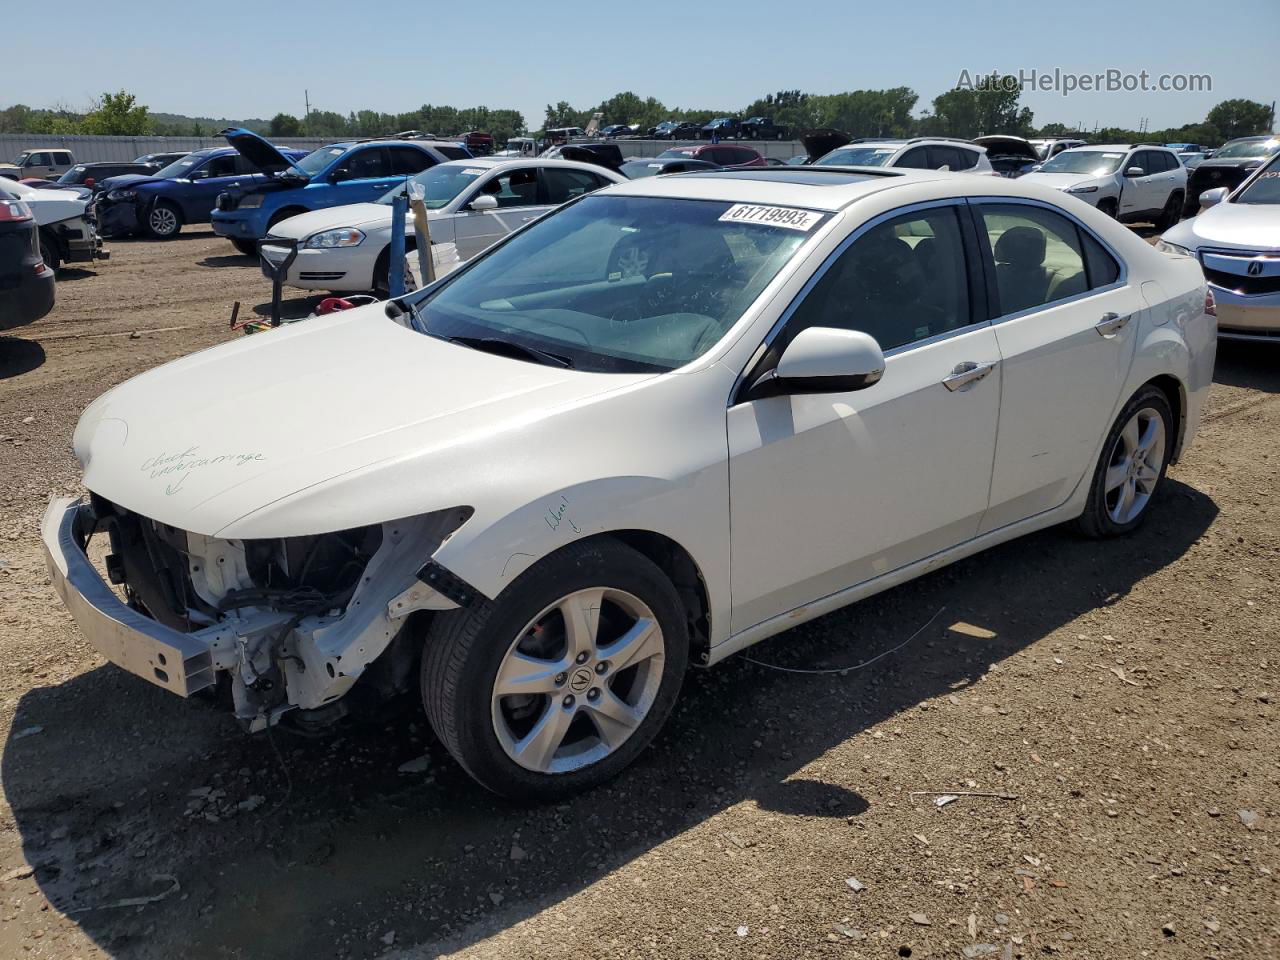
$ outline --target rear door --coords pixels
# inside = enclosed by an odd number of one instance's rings
[[[973,208],[982,245],[995,333],[1003,366],[1001,411],[989,509],[982,522],[982,533],[1062,505],[1093,467],[1100,443],[1111,424],[1131,362],[1145,301],[1127,279],[1122,261],[1088,230],[1056,208],[1030,201],[974,201]]]

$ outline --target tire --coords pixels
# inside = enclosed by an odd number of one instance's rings
[[[373,292],[376,297],[386,300],[390,298],[389,270],[390,264],[390,245],[382,251],[375,263],[373,274]],[[409,292],[416,288],[407,262],[404,267],[405,275],[405,291]],[[406,256],[416,250],[416,243],[406,243]]]
[[[257,241],[253,239],[241,238],[229,238],[233,246],[237,251],[246,256],[257,257]]]
[[[498,794],[523,801],[546,802],[594,787],[620,773],[653,740],[675,704],[687,665],[689,645],[685,612],[674,587],[660,568],[642,554],[617,541],[603,537],[568,545],[526,572],[492,602],[483,600],[467,609],[436,616],[428,632],[422,663],[421,686],[426,711],[433,730],[459,764],[483,786]],[[631,661],[619,668],[619,638],[633,634],[645,637],[633,643]],[[559,605],[578,613],[580,645],[574,643]],[[498,694],[495,687],[505,674],[507,685],[530,684],[524,692]],[[596,611],[597,634],[589,630],[590,610]]]
[[[1124,535],[1138,528],[1146,517],[1164,479],[1176,437],[1173,414],[1165,394],[1158,388],[1147,384],[1126,404],[1109,431],[1091,481],[1089,496],[1083,513],[1076,521],[1077,528],[1086,536],[1097,539]],[[1127,496],[1132,498],[1127,509],[1123,505]]]
[[[1097,208],[1099,211],[1114,219],[1118,219],[1118,206],[1116,201],[1108,198],[1099,201]]]
[[[39,242],[41,257],[45,264],[55,273],[60,269],[61,261],[57,245],[50,239],[45,236],[42,231],[39,238]]]
[[[1174,191],[1169,197],[1155,226],[1157,230],[1165,231],[1176,225],[1181,218],[1183,203],[1183,193]]]
[[[151,237],[158,239],[169,239],[175,236],[180,232],[183,222],[180,210],[173,204],[166,200],[158,200],[147,213],[146,220],[146,230]]]

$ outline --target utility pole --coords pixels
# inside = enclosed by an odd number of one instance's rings
[[[309,99],[309,91],[304,88],[304,102],[305,106],[304,121],[309,117],[310,108]]]

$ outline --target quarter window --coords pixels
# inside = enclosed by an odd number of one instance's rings
[[[972,321],[963,241],[956,208],[949,206],[906,214],[877,225],[852,243],[830,266],[794,312],[776,349],[781,351],[800,330],[815,326],[863,331],[873,336],[885,351],[964,327]]]
[[[1043,208],[1025,205],[986,204],[980,207],[981,222],[986,231],[994,269],[998,299],[997,315],[1008,315],[1075,296],[1090,288],[1081,246],[1081,236],[1075,224],[1065,217]],[[1099,260],[1098,271],[1100,279],[1106,275],[1105,260]],[[1118,269],[1112,259],[1110,283],[1118,274]],[[1110,259],[1100,247],[1094,254]]]

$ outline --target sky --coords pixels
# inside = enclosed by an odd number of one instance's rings
[[[1201,120],[1215,103],[1237,97],[1269,102],[1280,97],[1280,61],[1273,42],[1280,36],[1280,0],[1241,0],[1225,6],[1198,0],[1160,0],[1154,3],[919,0],[858,5],[849,0],[680,0],[610,3],[514,0],[352,3],[327,0],[247,5],[145,4],[122,0],[104,17],[100,3],[59,3],[59,18],[85,27],[59,32],[55,70],[51,68],[51,41],[7,44],[0,60],[0,105],[82,108],[104,90],[128,89],[154,111],[234,119],[304,113],[304,90],[316,110],[405,112],[425,103],[519,109],[533,129],[541,126],[545,105],[564,99],[581,110],[625,89],[672,106],[734,110],[771,91],[797,88],[813,93],[909,86],[920,95],[917,111],[968,74],[1029,71],[1093,74],[1111,69],[1134,74],[1209,74],[1213,88],[1206,92],[1023,92],[1022,103],[1035,111],[1035,122],[1135,127],[1145,118],[1151,130]]]

